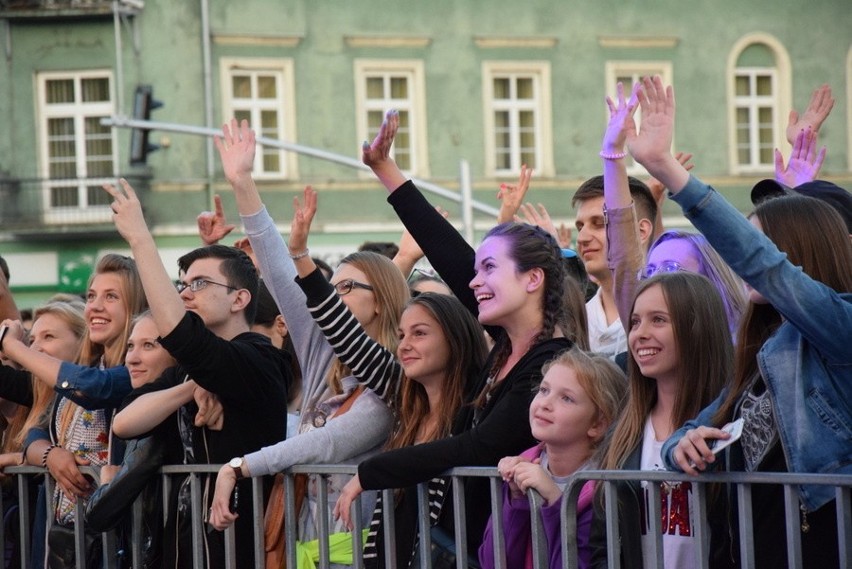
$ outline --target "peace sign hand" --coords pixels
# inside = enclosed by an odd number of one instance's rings
[[[122,177],[119,181],[121,189],[116,188],[113,184],[104,184],[102,188],[115,199],[110,205],[114,213],[113,218],[116,228],[122,237],[132,246],[140,240],[150,236],[144,217],[141,204],[133,187]]]

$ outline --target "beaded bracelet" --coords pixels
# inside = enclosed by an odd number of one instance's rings
[[[47,467],[47,462],[48,454],[54,449],[58,447],[58,445],[50,444],[44,451],[42,455],[41,462],[41,466],[46,469]]]
[[[297,254],[290,254],[290,258],[293,260],[298,260],[305,257],[309,255],[309,249],[306,248],[305,250]]]
[[[599,154],[600,157],[606,160],[610,160],[612,161],[622,159],[627,156],[627,152],[624,152],[608,154],[602,151]]]

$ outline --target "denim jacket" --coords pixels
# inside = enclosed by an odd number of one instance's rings
[[[789,472],[808,473],[852,474],[852,319],[852,294],[842,294],[811,278],[787,260],[772,242],[712,188],[692,177],[685,188],[673,197],[696,228],[700,230],[721,256],[740,277],[763,296],[783,316],[783,322],[758,351],[758,365],[774,407],[779,436]],[[663,447],[662,453],[669,469],[680,470],[673,458],[673,449],[687,430],[702,425],[707,425],[725,398],[724,393],[671,437]],[[811,512],[834,498],[834,488],[827,486],[801,486],[799,490],[800,501]]]

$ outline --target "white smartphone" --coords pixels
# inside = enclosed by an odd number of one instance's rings
[[[0,326],[0,349],[2,349],[2,346],[3,340],[9,328],[5,325],[2,326]]]
[[[735,421],[727,424],[721,429],[730,434],[730,438],[726,439],[715,439],[710,446],[710,449],[715,455],[741,438],[744,422],[742,417]]]

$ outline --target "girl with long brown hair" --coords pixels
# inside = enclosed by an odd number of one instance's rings
[[[633,157],[668,188],[689,219],[749,287],[749,306],[741,321],[732,382],[722,395],[672,436],[662,450],[669,467],[697,475],[717,460],[710,447],[714,440],[731,437],[720,428],[738,418],[744,419],[742,437],[722,453],[726,467],[732,470],[852,474],[852,447],[849,443],[852,414],[848,402],[852,396],[852,246],[847,227],[836,210],[815,198],[794,196],[779,197],[760,204],[748,220],[707,185],[690,176],[670,154],[675,111],[674,92],[657,77],[644,79],[639,99],[642,110],[642,130],[628,136],[627,145]],[[804,485],[798,488],[801,524],[802,561],[805,567],[839,566],[834,487]],[[755,558],[759,566],[778,567],[793,561],[786,558],[785,506],[780,487],[765,487],[752,494]],[[736,547],[725,553],[737,560]],[[846,193],[847,212],[852,200]],[[729,519],[736,525],[736,514]]]

